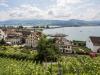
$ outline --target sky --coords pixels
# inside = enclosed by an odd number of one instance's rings
[[[0,21],[10,20],[17,19],[21,20],[24,19],[43,19],[58,20],[64,20],[73,19],[88,20],[100,20],[100,0],[0,0]]]

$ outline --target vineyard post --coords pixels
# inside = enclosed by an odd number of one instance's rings
[[[52,75],[52,59],[51,61],[51,75]]]
[[[77,75],[80,75],[80,72],[78,68],[77,71]]]
[[[63,75],[62,70],[61,64],[58,62],[58,75]]]

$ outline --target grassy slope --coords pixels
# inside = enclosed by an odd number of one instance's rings
[[[36,64],[36,63],[31,61],[27,61],[25,57],[25,60],[20,59],[18,62],[18,59],[17,61],[15,56],[12,60],[12,56],[10,59],[9,55],[16,55],[16,53],[18,57],[17,58],[19,58],[19,57],[23,58],[25,56],[28,58],[32,58],[30,57],[34,58],[34,56],[38,53],[36,52],[35,52],[30,49],[25,48],[13,47],[9,46],[3,47],[4,46],[0,47],[0,53],[6,54],[7,55],[6,57],[2,56],[2,59],[0,56],[0,75],[51,75],[50,72],[51,74],[51,69],[52,71],[52,75],[56,75],[57,75],[57,74],[59,70],[58,66],[58,62],[52,64],[52,69],[51,68],[51,63],[46,64],[46,62],[43,66],[43,64]],[[81,56],[75,55],[77,56],[63,56],[60,58],[60,62],[59,62],[61,65],[60,70],[63,74],[64,75],[76,75],[74,74],[81,75],[100,75],[100,56],[99,56],[95,58],[93,58],[93,59],[88,56]]]
[[[24,61],[26,60],[22,61],[23,60],[18,61],[14,59],[4,58],[0,58],[0,75],[50,75],[51,69],[51,64],[46,64],[46,62],[43,66],[43,64],[36,64],[35,62],[29,61]],[[61,65],[61,71],[63,74],[64,75],[73,75],[77,74],[82,75],[100,75],[100,70],[99,72],[100,68],[100,57],[98,57],[91,59],[90,57],[86,56],[75,56],[77,57],[73,56],[74,57],[70,56],[66,56],[68,57],[63,57],[61,58],[61,62],[59,62]],[[58,63],[53,63],[52,66],[52,73],[53,75],[57,75],[59,69],[58,68]]]

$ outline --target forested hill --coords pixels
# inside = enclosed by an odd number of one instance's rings
[[[33,26],[38,25],[52,25],[55,26],[53,25],[59,26],[63,26],[61,27],[67,26],[65,27],[69,26],[67,27],[72,26],[99,26],[100,25],[100,21],[87,21],[74,19],[68,20],[38,20],[34,19],[32,20],[10,20],[4,21],[0,21],[0,25],[20,25],[20,24],[24,25],[28,24],[31,25],[35,25]]]

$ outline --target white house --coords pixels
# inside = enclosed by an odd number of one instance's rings
[[[5,39],[6,36],[4,32],[0,29],[0,40],[3,39]]]
[[[5,39],[6,42],[10,42],[12,45],[16,45],[21,43],[21,38],[18,36],[7,36]]]
[[[72,53],[72,45],[71,41],[70,41],[63,37],[59,37],[55,38],[56,40],[56,44],[59,48],[59,50],[63,53]]]
[[[100,37],[94,36],[90,36],[86,42],[86,47],[90,49],[91,49],[92,52],[100,52]]]
[[[31,32],[31,34],[26,38],[25,45],[31,47],[36,48],[38,44],[39,38],[40,40],[41,33],[37,32]]]
[[[8,43],[12,43],[10,44],[15,45],[22,43],[21,42],[22,33],[18,32],[16,32],[16,29],[6,29],[4,30],[3,30],[6,36],[5,40],[7,44]]]

